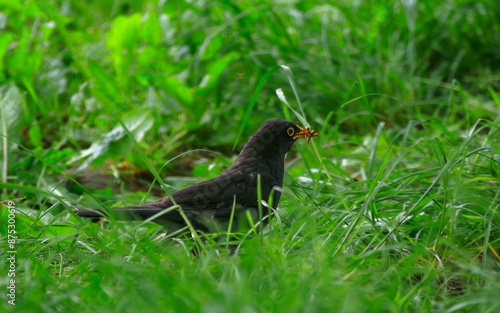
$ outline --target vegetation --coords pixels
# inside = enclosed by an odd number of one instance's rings
[[[291,1],[105,1],[9,0],[0,5],[0,73],[2,208],[0,212],[0,297],[2,310],[21,312],[490,312],[500,310],[500,220],[499,209],[500,141],[500,10],[497,1]],[[189,233],[167,234],[155,224],[107,220],[97,223],[76,217],[71,207],[98,208],[148,202],[174,190],[218,175],[234,160],[245,141],[262,122],[275,117],[309,125],[321,134],[308,145],[298,142],[288,156],[283,198],[270,224],[259,234],[247,235],[232,256],[223,244],[207,236],[201,245]],[[11,261],[12,249],[15,253],[15,306],[9,303]],[[9,206],[15,206],[15,246],[9,244]]]

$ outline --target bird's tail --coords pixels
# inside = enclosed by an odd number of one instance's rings
[[[94,210],[90,210],[86,209],[87,210],[76,210],[75,212],[78,216],[83,217],[91,218],[94,217],[103,217],[108,216],[102,210],[98,209]]]
[[[105,211],[100,209],[90,210],[87,209],[83,210],[78,210],[75,212],[78,216],[83,217],[89,218],[100,217],[108,217],[110,216],[118,220],[127,220],[146,219],[153,216],[166,208],[151,207],[139,206],[132,206],[130,207],[123,207],[111,208]]]

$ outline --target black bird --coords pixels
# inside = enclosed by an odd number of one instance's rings
[[[263,223],[267,224],[267,217],[269,213],[269,206],[261,205],[262,215],[259,215],[257,187],[258,175],[260,175],[261,199],[267,202],[276,210],[280,198],[284,175],[284,160],[286,153],[290,150],[297,139],[306,138],[307,142],[318,134],[308,128],[303,128],[291,122],[282,120],[271,120],[264,123],[251,137],[243,148],[236,161],[221,175],[213,179],[199,183],[173,193],[172,196],[194,228],[206,232],[214,232],[227,229],[234,206],[234,214],[232,222],[233,231],[244,225],[248,225],[248,211],[254,224],[259,221],[259,216],[263,217]],[[98,217],[111,215],[119,219],[147,219],[173,206],[173,202],[168,196],[154,203],[106,210],[77,210],[77,215],[84,217]],[[152,221],[166,227],[170,231],[185,227],[186,223],[177,209],[168,211]]]

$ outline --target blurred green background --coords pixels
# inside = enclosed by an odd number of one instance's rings
[[[106,312],[122,311],[285,312],[494,312],[499,309],[500,220],[498,216],[500,85],[500,7],[497,0],[398,1],[179,1],[32,1],[0,0],[0,99],[2,200],[15,199],[18,210],[19,254],[19,311],[65,312],[76,304],[81,311],[100,309]],[[260,239],[249,239],[240,256],[222,256],[207,247],[197,259],[185,256],[183,246],[193,247],[192,237],[184,236],[181,246],[156,244],[159,230],[149,224],[130,229],[115,221],[98,225],[76,218],[69,206],[96,208],[143,202],[165,195],[163,188],[177,189],[220,174],[234,159],[248,137],[265,121],[276,117],[303,124],[291,109],[305,113],[305,121],[320,134],[309,146],[298,142],[287,158],[287,176],[279,218]],[[285,105],[276,94],[281,89],[290,106]],[[1,226],[2,245],[6,244],[6,227]],[[166,185],[154,183],[156,170]],[[3,307],[11,310],[5,295],[1,296]],[[164,281],[181,290],[174,294]],[[0,218],[5,226],[6,213],[3,209]],[[123,298],[123,294],[136,294],[134,299]],[[2,274],[9,264],[2,263]]]
[[[2,7],[0,48],[2,93],[9,136],[33,151],[49,153],[69,148],[56,163],[62,165],[84,149],[99,141],[117,125],[117,118],[135,120],[137,136],[146,153],[157,165],[186,149],[212,147],[229,154],[233,145],[240,148],[247,137],[266,119],[291,117],[274,92],[280,87],[297,110],[297,103],[285,71],[278,70],[266,80],[250,113],[242,138],[235,141],[252,96],[264,75],[276,65],[287,65],[293,73],[297,93],[312,127],[327,133],[337,126],[342,133],[362,136],[374,131],[379,121],[403,125],[415,114],[456,123],[458,128],[465,128],[479,118],[496,119],[498,106],[494,101],[499,82],[500,46],[500,13],[496,1],[393,2],[373,1],[306,1],[218,1],[214,2],[196,1],[4,1]],[[98,165],[108,158],[125,159],[140,167],[145,167],[121,144],[117,150],[92,164]],[[27,155],[19,150],[9,161],[9,168]],[[352,114],[357,116],[336,126],[334,122]]]

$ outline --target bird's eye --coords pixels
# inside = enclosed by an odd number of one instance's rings
[[[294,132],[295,131],[293,127],[291,127],[287,129],[287,132],[289,136],[293,136]]]

